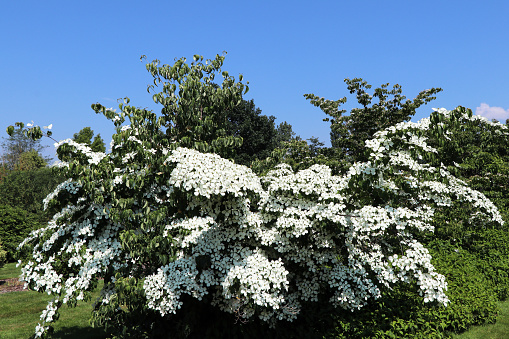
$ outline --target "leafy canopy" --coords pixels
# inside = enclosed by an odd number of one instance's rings
[[[435,99],[434,94],[441,92],[442,88],[433,88],[422,91],[411,101],[402,95],[402,87],[396,83],[390,91],[387,82],[374,90],[372,95],[367,92],[372,86],[360,78],[349,79],[344,80],[351,95],[355,94],[357,101],[362,107],[352,109],[349,115],[343,116],[346,110],[338,108],[348,101],[346,97],[333,101],[311,94],[303,95],[310,103],[319,108],[331,118],[325,118],[324,121],[330,121],[332,147],[337,149],[342,157],[346,157],[350,161],[366,161],[368,157],[365,153],[365,141],[373,138],[375,133],[402,122],[409,121],[419,107]]]
[[[85,144],[89,146],[93,151],[98,152],[105,152],[106,148],[103,140],[99,134],[94,137],[94,131],[89,127],[85,127],[73,135],[73,140],[79,143]]]

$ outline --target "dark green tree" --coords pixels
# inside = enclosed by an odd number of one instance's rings
[[[39,228],[41,224],[34,214],[27,211],[21,207],[15,207],[3,204],[0,204],[0,241],[4,250],[7,252],[6,257],[7,262],[12,262],[16,257],[16,249],[19,243],[33,230]]]
[[[274,121],[277,119],[273,116],[266,116],[261,114],[261,109],[256,107],[253,100],[248,101],[242,100],[241,104],[227,112],[227,126],[226,131],[228,135],[236,137],[242,137],[242,145],[236,149],[235,162],[241,164],[249,166],[255,160],[265,159],[270,156],[271,152],[284,141],[289,141],[295,133],[292,130],[292,126],[285,121],[279,125],[276,130]]]
[[[255,157],[258,159],[268,156],[275,146],[275,140],[276,132],[274,122],[276,117],[261,115],[262,110],[256,107],[253,100],[248,101],[242,100],[241,104],[228,112],[227,119],[228,119],[226,131],[229,136],[242,137],[243,142],[241,146],[237,148],[234,159],[237,164],[249,165]]]
[[[56,186],[65,180],[65,178],[52,169],[47,167],[44,167],[31,170],[12,171],[4,178],[0,184],[0,201],[4,204],[16,207],[22,208],[26,211],[33,214],[37,218],[42,221],[46,220],[48,216],[46,214],[43,207],[43,201],[46,196],[54,190]]]
[[[352,109],[349,115],[345,116],[346,110],[340,109],[341,105],[347,102],[347,97],[334,101],[325,99],[312,94],[305,94],[304,97],[314,105],[318,107],[330,117],[323,120],[330,121],[331,133],[331,144],[338,152],[337,157],[345,158],[347,162],[366,161],[368,157],[365,153],[365,141],[372,138],[376,132],[404,121],[409,121],[419,107],[435,99],[433,95],[441,91],[441,88],[433,88],[422,91],[412,101],[401,95],[402,89],[400,85],[394,85],[392,89],[388,90],[389,82],[374,90],[372,95],[367,92],[372,86],[358,77],[351,80],[347,78],[344,80],[350,93],[356,95],[357,102],[363,107]]]
[[[105,144],[99,133],[94,138],[94,131],[89,127],[85,127],[73,135],[73,140],[79,143],[85,144],[91,148],[95,152],[105,152],[106,150]]]
[[[323,148],[325,144],[322,142],[320,142],[318,137],[311,136],[313,137],[307,139],[305,139],[309,141],[309,150],[311,154],[312,157],[314,157],[321,153],[320,152],[321,148]]]

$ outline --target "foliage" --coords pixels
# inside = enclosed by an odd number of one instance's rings
[[[372,138],[375,133],[402,122],[408,121],[415,113],[416,109],[434,99],[433,95],[443,90],[439,88],[434,88],[420,92],[415,99],[405,101],[406,97],[401,95],[402,89],[400,85],[394,85],[392,89],[388,89],[389,84],[384,84],[374,90],[372,95],[366,92],[372,86],[359,78],[351,79],[344,80],[350,93],[355,94],[358,102],[363,108],[353,108],[348,116],[342,116],[347,111],[339,108],[343,104],[347,102],[347,97],[335,101],[325,99],[312,94],[305,94],[304,97],[310,101],[314,106],[318,107],[331,118],[323,119],[331,122],[331,143],[333,148],[337,149],[339,158],[345,158],[351,163],[358,161],[365,161],[369,158],[365,152],[364,142]],[[373,98],[377,98],[378,102],[373,103]]]
[[[483,261],[453,244],[437,241],[429,246],[435,268],[447,277],[448,285],[447,293],[450,303],[447,307],[431,307],[422,303],[417,295],[411,289],[400,286],[388,292],[377,302],[354,314],[342,313],[336,314],[338,326],[331,332],[338,338],[447,338],[453,333],[463,331],[474,325],[494,322],[498,313],[497,298],[491,288],[491,283],[479,269],[487,264]]]
[[[95,152],[105,152],[106,150],[105,144],[103,140],[99,134],[94,137],[94,131],[89,127],[85,127],[73,135],[73,139],[75,142],[85,144],[91,148]]]
[[[1,269],[6,262],[7,260],[7,252],[3,249],[1,239],[0,242],[0,267]]]
[[[45,160],[38,152],[34,150],[30,150],[19,155],[18,163],[14,167],[14,171],[25,171],[34,170],[45,167],[47,164]]]
[[[460,114],[473,114],[468,110],[462,108],[461,112],[451,112],[454,116],[445,115],[442,122],[447,132],[448,141],[441,144],[435,142],[438,152],[437,163],[439,158],[449,170],[468,183],[470,187],[480,191],[493,201],[508,221],[509,214],[509,197],[506,193],[509,188],[509,134],[502,124],[482,120],[477,118],[467,119],[458,119]]]
[[[154,78],[153,85],[149,85],[147,89],[149,91],[162,84],[161,92],[152,94],[154,102],[162,104],[161,117],[157,118],[151,112],[124,105],[119,106],[122,111],[120,116],[98,104],[91,106],[98,113],[102,113],[111,119],[116,118],[115,125],[120,126],[125,120],[125,116],[130,116],[144,124],[145,128],[151,128],[158,132],[154,135],[161,148],[166,147],[173,150],[179,147],[193,148],[203,152],[213,152],[227,158],[231,157],[233,150],[232,146],[239,147],[243,140],[239,137],[227,136],[226,131],[227,113],[241,103],[242,97],[248,90],[247,85],[243,84],[241,74],[238,82],[225,71],[221,72],[222,67],[225,57],[217,55],[215,59],[207,60],[203,65],[203,56],[194,55],[194,62],[188,65],[185,58],[178,59],[173,66],[165,64],[159,67],[160,61],[156,60],[146,65],[147,69]],[[220,86],[213,82],[218,73],[224,78]],[[164,136],[159,132],[160,128],[165,129]],[[113,140],[120,145],[120,140]],[[127,97],[125,103],[130,102]],[[121,133],[118,138],[122,137]]]
[[[0,240],[4,249],[7,253],[6,258],[8,262],[12,262],[17,256],[17,246],[28,236],[30,232],[40,227],[39,220],[32,214],[21,208],[0,204]]]
[[[7,204],[11,206],[21,208],[27,212],[37,215],[38,218],[45,221],[48,219],[48,214],[44,212],[43,205],[43,200],[48,194],[54,190],[56,186],[65,180],[63,176],[53,169],[45,167],[33,170],[11,171],[0,184],[0,198],[3,204]]]

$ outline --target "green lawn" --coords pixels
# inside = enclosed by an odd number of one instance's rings
[[[23,291],[0,294],[0,338],[5,339],[10,339],[29,338],[34,332],[35,327],[39,321],[40,314],[46,307],[47,303],[52,297],[41,293],[30,291]],[[101,329],[96,329],[89,326],[89,319],[92,308],[92,302],[79,304],[75,309],[62,306],[60,319],[54,324],[55,332],[53,338],[89,339],[100,338],[106,338],[105,332]],[[0,269],[0,279],[12,278],[19,276],[20,270],[15,267],[15,262],[7,265]],[[94,297],[98,296],[98,292],[95,292]]]

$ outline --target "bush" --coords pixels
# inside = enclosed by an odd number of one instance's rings
[[[7,256],[7,252],[2,248],[2,244],[0,240],[0,269],[6,262]]]
[[[7,262],[12,262],[18,257],[17,246],[28,236],[30,232],[40,227],[41,226],[36,215],[30,213],[23,209],[6,205],[0,205],[0,239],[6,252],[6,258]],[[25,253],[30,251],[29,249],[25,249]]]

